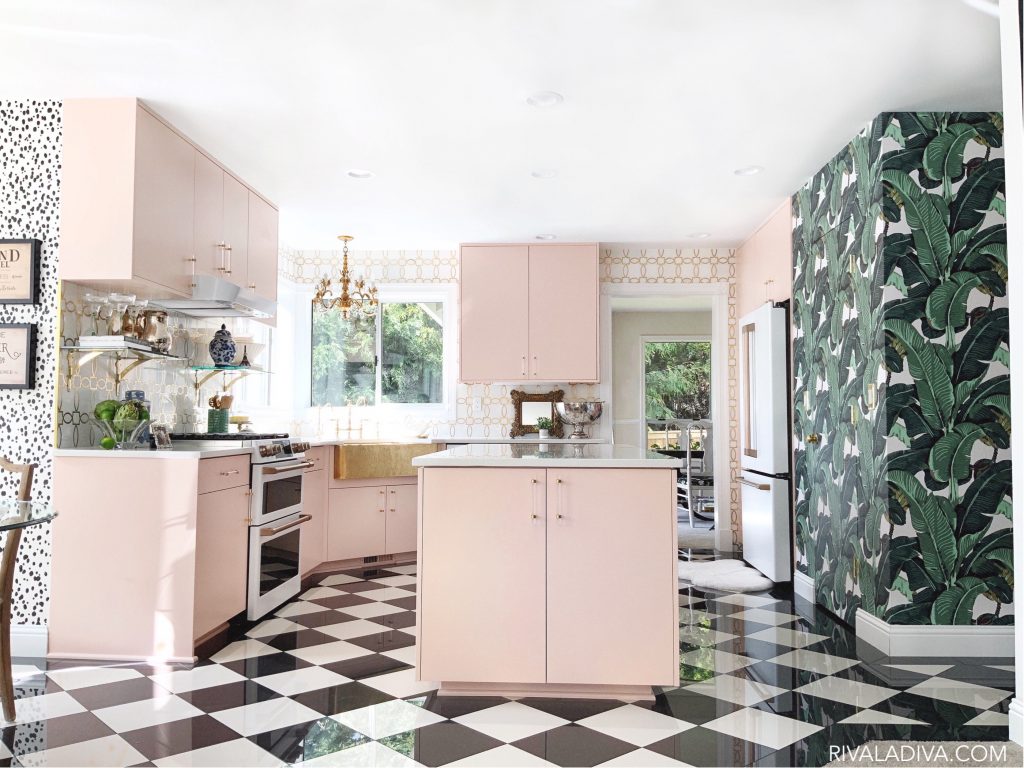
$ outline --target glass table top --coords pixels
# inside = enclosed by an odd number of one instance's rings
[[[56,510],[49,504],[30,501],[19,501],[11,499],[0,499],[0,531],[33,526],[50,521],[57,516]]]

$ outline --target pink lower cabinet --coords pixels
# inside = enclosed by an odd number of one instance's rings
[[[387,508],[385,528],[385,552],[390,555],[417,551],[417,485],[387,485]]]
[[[326,560],[327,521],[328,511],[328,472],[322,468],[309,470],[302,475],[302,498],[303,512],[310,515],[312,519],[305,528],[301,539],[300,558],[300,573],[304,575],[310,572]],[[315,448],[308,452],[326,450],[321,448]]]
[[[545,473],[544,469],[432,468],[421,471],[421,533],[419,634],[420,670],[423,679],[437,681],[527,683],[545,681],[545,536],[544,505]]]
[[[198,495],[196,516],[195,591],[193,635],[197,640],[218,629],[229,619],[245,610],[250,498],[248,485]]]
[[[420,471],[419,629],[420,679],[439,682],[449,693],[485,693],[616,696],[650,696],[650,685],[678,685],[678,619],[674,469],[616,468],[423,467]]]
[[[327,549],[327,560],[332,561],[384,554],[386,522],[386,486],[366,486],[329,490],[329,507]]]
[[[331,561],[415,552],[417,548],[417,493],[415,482],[396,482],[395,484],[362,486],[340,488],[334,487],[329,490],[326,560]]]
[[[547,547],[547,682],[609,685],[672,684],[678,672],[675,653],[679,632],[675,617],[677,567],[674,471],[642,469],[548,469],[547,474],[548,516]]]

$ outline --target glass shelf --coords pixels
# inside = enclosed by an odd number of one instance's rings
[[[242,379],[252,374],[271,374],[268,370],[252,366],[224,366],[220,367],[212,365],[197,365],[188,367],[194,374],[194,388],[197,394],[204,384],[219,374],[224,374],[224,381],[222,387],[223,391],[227,391]]]
[[[231,372],[242,371],[260,373],[271,373],[270,371],[256,366],[225,366],[203,365],[192,365],[189,370],[198,371]]]
[[[140,365],[150,361],[185,361],[185,358],[148,349],[138,348],[129,344],[95,346],[87,344],[77,344],[73,345],[62,345],[60,350],[67,353],[67,369],[66,380],[69,389],[71,380],[80,370],[82,366],[100,356],[114,355],[114,374],[115,388],[119,388],[129,373]],[[123,368],[121,363],[128,363]]]

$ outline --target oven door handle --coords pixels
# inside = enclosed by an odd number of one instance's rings
[[[315,463],[311,461],[305,461],[285,466],[270,466],[262,467],[261,470],[262,474],[274,475],[287,472],[315,467]]]
[[[260,529],[260,535],[263,537],[272,536],[310,521],[313,519],[311,515],[306,514],[302,514],[295,520],[277,528],[271,528],[269,527]]]

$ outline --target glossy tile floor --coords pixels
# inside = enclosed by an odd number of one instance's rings
[[[143,665],[92,666],[24,660],[17,664],[17,723],[3,728],[0,755],[9,765],[42,766],[273,766],[291,763],[326,766],[555,765],[661,766],[820,765],[830,760],[829,747],[854,746],[873,740],[1005,740],[1012,687],[1012,659],[858,661],[851,632],[819,611],[809,622],[796,613],[810,607],[771,595],[712,594],[681,588],[682,686],[660,691],[654,701],[632,704],[613,701],[438,697],[432,684],[414,680],[415,565],[329,575],[216,655],[192,668],[159,668]]]

